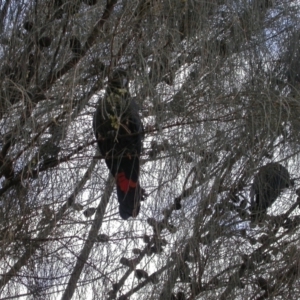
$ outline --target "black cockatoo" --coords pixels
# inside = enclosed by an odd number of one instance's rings
[[[250,212],[251,210],[251,216],[253,220],[260,219],[266,212],[268,207],[272,205],[278,197],[283,189],[292,186],[293,182],[290,178],[288,170],[279,163],[270,163],[260,168],[259,172],[255,175],[253,183],[251,187],[250,195],[251,201]]]
[[[98,106],[94,116],[93,125],[95,134],[101,154],[105,157],[105,163],[116,180],[117,190],[117,195],[119,203],[119,211],[122,218],[126,220],[130,217],[136,217],[140,209],[140,201],[144,200],[144,191],[140,186],[139,181],[140,157],[144,132],[142,123],[138,111],[138,107],[135,101],[131,97],[128,88],[129,81],[127,73],[124,69],[116,69],[109,80],[105,95]]]

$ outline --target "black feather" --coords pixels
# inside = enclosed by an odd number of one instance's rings
[[[120,205],[119,210],[120,214],[123,219],[127,219],[138,215],[140,208],[140,203],[143,199],[143,190],[139,184],[140,156],[142,148],[143,130],[143,126],[138,111],[138,106],[129,94],[128,85],[129,81],[126,71],[122,69],[116,69],[109,81],[105,96],[98,106],[94,116],[94,131],[98,142],[98,146],[101,153],[105,158],[106,164],[112,174],[116,179],[118,200]]]

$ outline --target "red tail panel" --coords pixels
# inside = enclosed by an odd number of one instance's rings
[[[117,186],[119,187],[122,192],[126,193],[128,192],[130,188],[135,188],[137,186],[137,182],[132,181],[131,179],[127,179],[124,172],[121,172],[117,174]]]

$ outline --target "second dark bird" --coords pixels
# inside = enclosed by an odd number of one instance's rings
[[[129,81],[127,72],[123,69],[118,68],[114,71],[112,76],[109,80],[104,98],[100,102],[95,113],[93,123],[94,131],[100,152],[105,158],[106,165],[116,180],[120,216],[125,220],[131,217],[136,217],[140,209],[140,203],[144,197],[144,191],[140,186],[139,181],[140,161],[140,157],[144,132],[142,123],[138,111],[138,107],[135,101],[131,97],[128,88]]]
[[[260,168],[259,172],[255,175],[253,183],[251,187],[250,195],[251,201],[250,212],[251,210],[251,216],[253,220],[257,219],[261,219],[267,212],[267,208],[271,206],[279,196],[283,189],[292,186],[293,182],[290,178],[289,172],[285,167],[278,163],[270,163]]]

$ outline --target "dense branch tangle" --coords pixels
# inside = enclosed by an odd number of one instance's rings
[[[0,101],[0,272],[1,298],[15,298],[22,294],[43,298],[81,299],[83,295],[95,299],[137,297],[144,299],[173,299],[282,298],[297,299],[299,292],[299,189],[299,73],[299,10],[298,3],[260,0],[246,1],[165,1],[43,0],[39,1],[5,1],[1,4]],[[130,93],[140,107],[145,129],[145,137],[140,178],[149,196],[136,220],[123,221],[118,217],[117,200],[101,156],[97,152],[92,130],[92,115],[115,67],[123,67],[130,75]],[[295,180],[295,187],[284,191],[266,212],[260,225],[252,221],[248,210],[250,187],[261,166],[271,162],[281,162]]]

